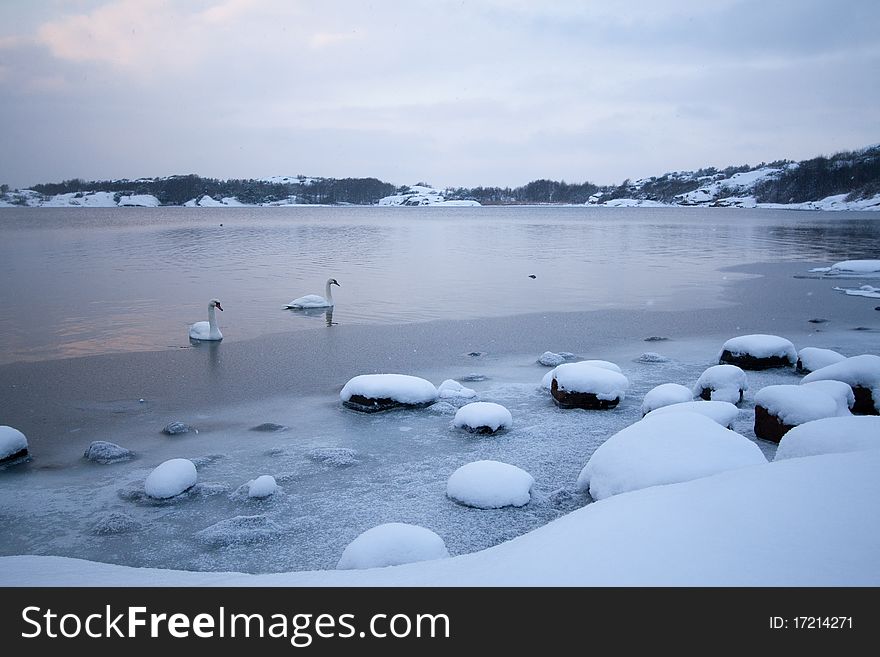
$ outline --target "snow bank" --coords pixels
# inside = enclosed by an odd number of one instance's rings
[[[641,407],[641,412],[643,416],[658,408],[683,402],[688,402],[692,400],[694,396],[692,390],[683,385],[672,383],[664,383],[655,387],[648,392],[643,399]]]
[[[195,466],[191,460],[180,458],[174,458],[164,462],[154,469],[146,478],[144,487],[146,494],[150,497],[158,499],[165,499],[173,497],[182,493],[196,484],[197,480],[197,474]]]
[[[755,396],[755,405],[762,407],[784,424],[790,426],[795,426],[814,420],[836,416],[838,412],[838,401],[820,389],[802,385],[772,385],[760,389]]]
[[[261,499],[269,497],[273,495],[278,491],[278,487],[276,481],[272,475],[262,475],[254,479],[247,482],[248,497],[252,498]]]
[[[628,379],[620,372],[618,367],[614,365],[617,370],[599,364],[595,361],[581,361],[583,362],[563,364],[554,369],[552,377],[556,382],[558,389],[567,392],[581,392],[595,394],[600,400],[622,400],[629,385]]]
[[[851,387],[844,382],[830,379],[809,382],[805,383],[801,382],[802,386],[814,388],[823,392],[835,400],[837,407],[837,416],[846,416],[851,415],[851,410],[855,402],[855,396]]]
[[[798,352],[797,369],[808,373],[835,363],[845,360],[846,356],[832,350],[812,347],[805,347]]]
[[[450,557],[448,551],[442,538],[432,531],[420,526],[402,523],[386,523],[367,530],[354,539],[345,549],[336,567],[338,570],[378,568]]]
[[[510,411],[500,404],[489,402],[474,402],[464,406],[457,411],[453,421],[454,428],[462,428],[473,432],[488,433],[493,433],[501,429],[509,429],[512,424],[512,417]]]
[[[723,427],[731,428],[739,413],[739,409],[734,404],[724,401],[713,401],[699,400],[697,401],[685,401],[662,406],[646,414],[645,418],[653,418],[666,413],[693,412],[703,415],[716,422]]]
[[[438,392],[436,387],[427,380],[414,376],[398,374],[370,374],[356,376],[347,382],[340,393],[340,398],[343,403],[357,401],[356,397],[368,400],[391,400],[400,404],[417,406],[430,404],[438,400]]]
[[[763,334],[752,334],[731,338],[724,343],[718,357],[720,362],[727,362],[744,367],[750,366],[760,368],[778,366],[787,363],[793,366],[797,361],[797,352],[793,344],[788,340],[779,336]]]
[[[476,391],[470,388],[464,386],[455,380],[446,379],[437,387],[439,399],[469,399],[477,396]]]
[[[476,553],[385,569],[251,574],[223,572],[176,571],[96,563],[73,558],[26,555],[0,557],[0,585],[7,586],[545,586],[570,587],[629,586],[800,586],[880,586],[880,453],[880,449],[860,453],[833,454],[787,460],[732,471],[683,483],[631,492],[588,505],[513,540]]]
[[[482,460],[469,463],[457,469],[447,480],[447,497],[463,505],[484,509],[501,508],[507,506],[524,506],[531,501],[531,490],[535,479],[526,471],[513,465],[491,460]]]
[[[742,369],[734,365],[717,365],[707,368],[699,377],[692,391],[695,397],[702,397],[712,400],[727,401],[737,405],[742,399],[743,393],[748,387],[746,374]]]
[[[774,458],[775,461],[794,458],[834,453],[852,452],[875,449],[880,449],[880,416],[847,416],[821,419],[805,423],[790,430],[781,439]]]
[[[12,427],[4,425],[0,425],[0,461],[10,458],[21,452],[26,452],[28,448],[28,442],[24,434],[18,430]]]
[[[766,463],[766,459],[755,443],[700,414],[689,412],[672,412],[642,420],[616,433],[595,451],[577,478],[576,487],[582,491],[588,491],[595,500],[600,500],[614,495],[647,487],[686,481],[715,474],[722,471]]]

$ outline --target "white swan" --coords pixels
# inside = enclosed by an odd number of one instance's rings
[[[336,285],[341,287],[334,277],[327,280],[325,287],[325,297],[314,294],[307,295],[293,300],[285,306],[288,309],[321,308],[334,307],[334,302],[331,291],[331,285]]]
[[[215,307],[222,311],[221,302],[217,299],[211,299],[208,305],[208,321],[202,321],[194,323],[190,328],[189,333],[189,337],[194,340],[211,341],[218,341],[223,339],[222,334],[218,327],[215,314]]]

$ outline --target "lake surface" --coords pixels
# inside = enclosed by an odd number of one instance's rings
[[[189,347],[187,325],[206,318],[208,299],[221,298],[225,311],[217,314],[225,343],[333,324],[388,324],[507,316],[539,312],[572,312],[606,309],[680,310],[718,307],[724,283],[744,275],[721,270],[742,263],[796,261],[830,263],[844,259],[877,257],[880,219],[866,214],[679,208],[495,207],[469,208],[299,207],[292,208],[0,209],[0,363],[47,360],[76,356]],[[327,277],[336,277],[334,314],[284,310],[284,303],[307,293],[322,294]]]

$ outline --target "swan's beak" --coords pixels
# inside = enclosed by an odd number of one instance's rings
[[[341,287],[341,286],[338,282],[334,280],[332,284],[334,284]]]
[[[216,306],[220,311],[223,311],[223,309],[219,303],[217,303]]]

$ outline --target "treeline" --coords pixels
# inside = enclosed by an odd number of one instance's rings
[[[504,187],[451,188],[447,190],[447,198],[456,199],[473,199],[484,205],[499,204],[542,204],[546,203],[573,204],[582,204],[587,202],[589,198],[599,190],[599,186],[589,182],[570,184],[563,181],[557,181],[541,179],[516,188]]]

